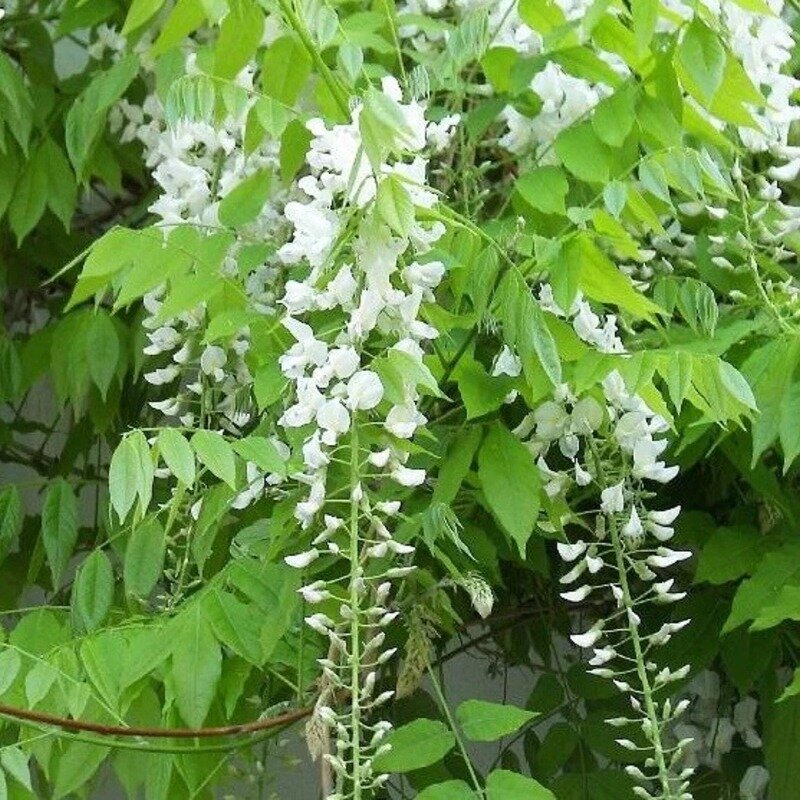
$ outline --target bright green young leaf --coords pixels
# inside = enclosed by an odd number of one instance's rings
[[[399,179],[391,175],[386,177],[379,183],[376,198],[376,210],[380,218],[398,235],[402,237],[407,235],[414,221],[414,208],[409,192]]]
[[[391,745],[391,750],[375,758],[375,769],[382,772],[410,772],[439,762],[455,746],[455,736],[445,724],[437,720],[420,718],[396,729],[386,738],[386,742]]]
[[[136,30],[150,20],[160,9],[164,5],[164,0],[133,0],[126,16],[122,31],[123,35]]]
[[[602,142],[611,147],[618,148],[623,144],[631,131],[635,120],[636,86],[625,84],[610,96],[602,100],[595,108],[592,117],[592,124],[594,131]],[[634,9],[638,5],[654,3],[654,0],[635,0]]]
[[[240,227],[256,219],[261,212],[270,194],[272,183],[272,173],[268,170],[262,170],[250,176],[234,187],[221,201],[219,207],[219,219],[221,224],[233,228]]]
[[[516,182],[515,189],[526,202],[543,213],[565,215],[566,209],[564,201],[569,190],[569,184],[565,175],[559,167],[551,166],[544,166],[524,174]]]
[[[532,778],[506,770],[495,770],[487,777],[486,788],[487,800],[556,800],[555,795]]]
[[[20,670],[22,663],[20,654],[16,649],[4,647],[0,652],[0,697],[2,697],[15,680]]]
[[[262,62],[261,85],[265,94],[290,107],[298,98],[309,77],[311,70],[311,60],[301,41],[296,36],[288,35],[275,40],[266,51]]]
[[[478,700],[468,700],[461,703],[456,710],[456,717],[462,728],[465,736],[472,741],[494,741],[515,732],[528,722],[539,715],[535,712],[509,705]]]
[[[726,59],[726,52],[717,35],[696,16],[686,30],[678,47],[677,54],[677,61],[688,89],[696,98],[707,106],[711,104],[717,91],[722,83]]]
[[[476,796],[475,793],[468,784],[461,780],[454,780],[428,786],[417,795],[417,800],[475,800]]]
[[[19,784],[32,791],[32,787],[29,763],[29,756],[24,753],[20,747],[12,745],[4,746],[0,753],[0,763],[7,774],[12,776]]]
[[[262,664],[261,626],[259,616],[252,613],[253,610],[229,593],[220,591],[212,591],[203,600],[202,605],[203,613],[220,642],[231,648],[235,653],[256,666]]]
[[[267,473],[274,473],[281,475],[286,475],[286,463],[274,444],[268,438],[256,436],[249,436],[234,442],[232,446],[236,453],[245,460],[252,462],[260,469]]]
[[[165,533],[158,520],[153,518],[144,520],[141,524],[134,527],[125,552],[123,573],[126,592],[142,598],[147,598],[162,574],[166,547]]]
[[[214,52],[214,71],[217,76],[227,79],[232,79],[243,69],[254,55],[262,40],[264,25],[264,15],[255,0],[230,0],[227,13],[223,19]]]
[[[539,473],[530,452],[504,425],[497,423],[489,428],[480,449],[478,458],[481,487],[490,510],[502,528],[517,546],[520,555],[524,560],[527,541],[533,532],[538,515],[540,502],[539,496],[540,482]]]
[[[195,461],[194,452],[182,433],[173,428],[166,427],[160,431],[157,442],[158,450],[166,465],[173,474],[186,486],[193,486],[195,479]]]
[[[580,180],[592,183],[603,183],[609,179],[611,172],[611,161],[612,151],[599,139],[590,120],[583,123],[567,128],[559,134],[555,141],[555,151],[567,170]]]
[[[219,644],[198,602],[194,603],[178,620],[172,648],[172,678],[175,688],[177,707],[182,717],[189,726],[197,728],[203,725],[215,696],[221,673],[222,655]]]
[[[191,445],[200,461],[211,473],[231,487],[235,489],[236,476],[234,451],[221,433],[209,430],[197,430],[191,439]]]

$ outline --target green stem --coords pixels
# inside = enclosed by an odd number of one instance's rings
[[[350,112],[347,97],[331,71],[323,59],[312,39],[303,21],[293,9],[291,0],[277,0],[291,26],[299,36],[304,46],[315,65],[320,75],[330,90],[334,100],[346,119],[350,118]]]
[[[361,800],[362,795],[361,754],[360,663],[360,600],[359,585],[360,581],[359,534],[359,501],[354,497],[356,488],[359,484],[359,439],[357,423],[353,420],[350,442],[350,488],[351,492],[349,529],[350,537],[350,548],[349,552],[350,570],[349,582],[351,619],[350,656],[350,712],[353,800]]]
[[[482,800],[485,796],[484,791],[475,771],[468,753],[462,736],[450,709],[439,682],[436,677],[426,653],[425,658],[426,664],[426,668],[438,702],[446,718],[456,740],[456,744],[464,761],[477,795]]]
[[[653,747],[655,763],[658,769],[658,778],[663,794],[661,800],[677,800],[677,796],[673,793],[671,775],[666,763],[661,735],[660,723],[646,666],[641,640],[637,626],[632,623],[628,612],[633,612],[633,603],[624,562],[622,546],[615,517],[611,516],[609,520],[609,527],[622,594],[622,598],[626,613],[627,626],[635,656],[636,670],[643,694],[645,710],[651,729],[650,741]]]

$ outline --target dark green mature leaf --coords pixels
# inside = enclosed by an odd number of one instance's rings
[[[539,495],[540,483],[539,473],[531,454],[523,444],[502,424],[496,423],[489,428],[479,451],[479,475],[484,496],[491,512],[503,529],[517,545],[520,555],[524,560],[527,542],[533,531],[538,515],[540,503]]]
[[[192,727],[201,727],[207,716],[214,698],[221,673],[222,655],[218,640],[214,635],[199,603],[194,603],[179,619],[172,649],[172,680],[174,684],[178,709],[185,722]]]
[[[21,497],[17,485],[9,484],[0,488],[0,563],[6,557],[11,549],[16,543],[22,528],[23,516],[23,509]]]
[[[120,347],[119,336],[110,316],[99,310],[92,318],[86,333],[86,350],[89,372],[102,397],[106,398],[110,386],[117,369],[120,356]]]
[[[391,745],[391,750],[375,758],[375,769],[382,772],[410,772],[434,764],[442,759],[455,746],[455,737],[445,724],[437,720],[421,718],[395,729],[387,738],[386,742]]]
[[[763,555],[763,538],[755,528],[739,526],[728,528],[719,528],[711,536],[701,551],[695,576],[695,582],[708,582],[714,584],[720,584],[737,579],[753,572]]]
[[[51,572],[54,587],[60,587],[62,577],[72,555],[78,537],[78,516],[77,501],[69,484],[59,477],[49,485],[43,503],[41,521],[41,535]]]
[[[525,724],[538,716],[537,712],[531,711],[511,705],[478,700],[468,700],[461,703],[456,710],[456,718],[461,725],[465,736],[472,741],[494,741],[515,732]]]
[[[787,585],[800,586],[800,543],[790,543],[775,551],[766,554],[752,576],[740,585],[735,595],[730,615],[724,625],[723,632],[731,631],[745,622],[756,618],[762,610],[775,603],[783,587]]]
[[[797,793],[797,765],[800,761],[800,697],[794,696],[775,706],[768,715],[764,739],[765,764],[770,773],[769,796],[770,800],[795,800]]]
[[[114,587],[114,577],[111,563],[103,550],[95,548],[78,569],[73,589],[73,608],[86,631],[92,631],[104,621],[111,607]]]

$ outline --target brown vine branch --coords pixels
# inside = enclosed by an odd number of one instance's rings
[[[253,733],[287,725],[304,718],[312,713],[313,706],[293,710],[277,716],[242,724],[194,729],[195,728],[129,727],[108,725],[0,704],[0,716],[55,726],[71,731],[88,732],[109,736],[153,738],[181,738],[185,739],[200,738],[229,737]]]

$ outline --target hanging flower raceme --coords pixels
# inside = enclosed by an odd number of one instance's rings
[[[408,442],[427,420],[419,409],[418,376],[427,372],[423,359],[425,343],[438,333],[422,319],[420,309],[444,275],[442,263],[426,258],[426,252],[443,231],[442,225],[411,221],[404,235],[388,225],[375,198],[381,195],[383,181],[394,181],[393,190],[406,191],[415,206],[430,207],[436,198],[424,185],[426,162],[419,153],[427,141],[423,107],[415,102],[403,104],[396,81],[384,82],[384,99],[407,125],[396,155],[378,166],[367,161],[358,121],[365,107],[356,105],[350,123],[327,128],[319,119],[307,123],[313,135],[307,159],[310,173],[299,182],[307,200],[289,202],[285,212],[294,225],[293,239],[279,251],[282,259],[306,270],[305,278],[288,280],[282,303],[286,310],[283,325],[294,341],[280,359],[280,368],[293,389],[279,422],[301,453],[303,468],[297,479],[309,489],[294,511],[301,528],[312,532],[309,549],[286,558],[288,565],[307,570],[321,557],[345,560],[348,569],[331,580],[315,580],[300,590],[307,604],[325,603],[339,613],[312,613],[305,622],[330,641],[328,655],[321,660],[323,689],[312,725],[323,723],[331,728],[336,742],[334,751],[323,754],[337,777],[333,798],[359,797],[387,779],[373,769],[373,759],[383,751],[390,724],[375,719],[372,712],[393,695],[377,688],[379,669],[395,652],[384,649],[385,629],[398,615],[389,607],[392,581],[409,573],[413,546],[396,538],[392,530],[406,489],[423,483],[426,471],[408,466]],[[387,374],[399,376],[399,382],[387,384]],[[348,708],[335,710],[344,697]]]
[[[686,677],[688,666],[675,670],[657,667],[657,651],[690,621],[666,622],[654,631],[645,631],[641,614],[646,604],[671,604],[685,596],[663,572],[692,554],[668,547],[680,507],[657,510],[648,507],[650,483],[665,484],[677,475],[677,466],[669,466],[660,458],[666,446],[667,423],[636,394],[629,392],[620,373],[614,370],[603,380],[604,404],[592,397],[577,399],[566,390],[536,411],[531,445],[539,450],[540,468],[554,475],[559,474],[544,461],[553,445],[571,462],[577,485],[600,487],[600,506],[593,539],[559,544],[557,550],[570,569],[561,579],[563,599],[580,604],[590,599],[610,599],[615,609],[583,632],[572,635],[574,644],[589,651],[590,673],[612,680],[619,690],[629,696],[633,715],[608,721],[615,726],[635,726],[643,738],[638,744],[627,737],[616,740],[622,747],[647,753],[643,767],[629,766],[626,770],[641,783],[636,788],[638,797],[663,800],[685,800],[691,768],[682,766],[683,741],[668,747],[663,729],[679,716],[687,704],[672,705],[667,696],[671,684]]]

